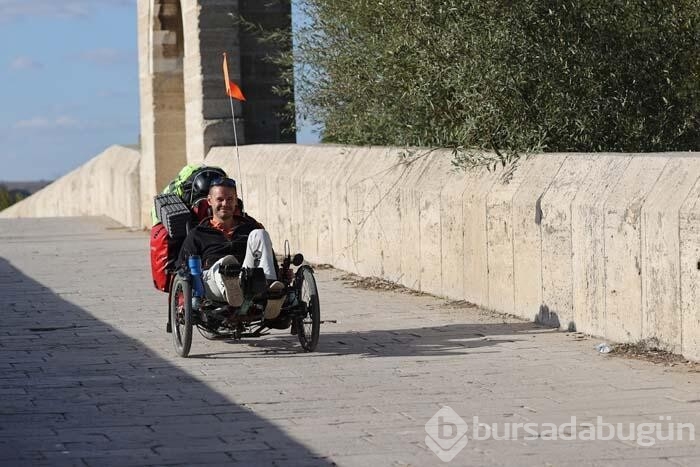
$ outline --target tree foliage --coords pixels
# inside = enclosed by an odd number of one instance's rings
[[[631,152],[700,150],[700,0],[354,0],[300,0],[306,21],[296,30],[294,57],[277,57],[296,64],[296,109],[305,119],[324,125],[323,141],[343,143],[454,148],[457,165],[480,163],[480,150],[495,151],[504,163],[530,151],[608,151]]]
[[[8,190],[4,185],[0,185],[0,211],[12,205],[29,196],[29,193],[21,190]]]

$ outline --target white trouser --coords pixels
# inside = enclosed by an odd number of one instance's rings
[[[247,268],[254,268],[258,267],[262,268],[267,279],[273,281],[277,279],[274,260],[271,240],[268,232],[262,229],[255,229],[248,236],[246,253],[242,267]]]
[[[262,268],[267,279],[273,281],[277,279],[275,270],[272,246],[271,240],[268,233],[262,229],[256,229],[251,232],[248,237],[245,257],[242,267],[249,268],[253,268],[258,267]],[[220,272],[220,268],[222,264],[234,264],[238,262],[231,254],[218,260],[208,269],[203,271],[203,278],[206,294],[210,298],[219,301],[227,301],[226,288],[223,277]]]

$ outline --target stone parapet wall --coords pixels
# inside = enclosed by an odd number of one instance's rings
[[[139,169],[140,155],[137,150],[121,146],[112,146],[82,166],[76,169],[24,200],[0,212],[0,218],[84,216],[108,216],[126,226],[137,227],[141,225],[139,190]]]
[[[700,154],[546,154],[521,161],[509,174],[484,170],[453,172],[448,151],[419,152],[406,158],[402,149],[357,147],[282,145],[252,145],[239,148],[243,177],[238,176],[235,147],[215,147],[209,153],[204,163],[221,166],[237,180],[248,211],[267,226],[280,253],[286,240],[312,262],[329,264],[361,275],[380,277],[418,290],[458,300],[465,300],[490,309],[623,342],[656,337],[667,349],[700,361]],[[0,217],[29,217],[106,215],[127,226],[140,226],[142,216],[139,189],[139,153],[133,149],[114,145],[97,157],[28,198],[0,213]]]
[[[361,275],[381,277],[427,293],[468,301],[490,309],[619,341],[631,342],[655,337],[668,349],[700,360],[700,153],[645,154],[546,154],[523,160],[511,174],[475,170],[465,173],[452,171],[449,152],[436,151],[405,160],[402,149],[323,146],[259,145],[240,147],[242,177],[238,177],[235,150],[229,147],[212,148],[205,163],[221,166],[240,181],[247,210],[267,226],[279,251],[287,238],[295,251],[302,251],[311,262],[326,263]]]

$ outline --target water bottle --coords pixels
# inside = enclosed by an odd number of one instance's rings
[[[202,277],[202,268],[201,259],[198,255],[193,255],[188,258],[188,264],[190,271],[190,273],[193,279],[192,283],[193,299],[193,306],[199,303],[199,299],[204,296],[204,287]]]

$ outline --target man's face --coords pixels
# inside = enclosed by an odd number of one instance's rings
[[[215,219],[220,222],[224,222],[233,218],[234,213],[237,202],[237,194],[235,188],[233,188],[222,186],[216,186],[211,188],[208,197],[208,202],[212,209],[212,214]]]

